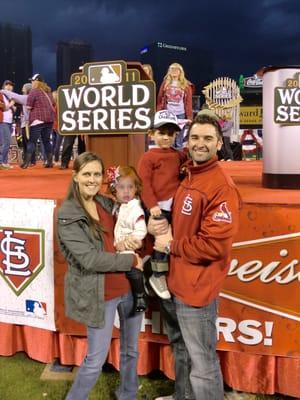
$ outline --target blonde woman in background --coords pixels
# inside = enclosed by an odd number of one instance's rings
[[[166,74],[159,90],[157,101],[157,111],[161,110],[166,109],[176,115],[177,119],[187,119],[192,121],[193,117],[192,104],[192,84],[186,79],[184,71],[182,66],[178,63],[174,63],[169,66],[167,74]]]

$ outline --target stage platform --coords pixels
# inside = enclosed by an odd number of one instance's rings
[[[234,389],[247,392],[268,394],[279,393],[300,398],[300,347],[299,340],[293,341],[291,332],[300,332],[300,300],[295,299],[284,292],[283,301],[289,297],[293,298],[293,305],[287,302],[282,308],[279,300],[275,306],[274,325],[280,327],[276,332],[274,327],[273,349],[263,348],[262,344],[253,345],[249,351],[240,344],[227,342],[221,336],[219,353],[225,382]],[[241,243],[265,241],[270,237],[280,238],[300,232],[300,190],[289,190],[267,189],[261,187],[262,161],[221,162],[222,167],[230,174],[238,187],[244,204],[241,217],[241,225],[236,252],[240,251]],[[83,327],[66,319],[63,314],[63,277],[66,266],[55,241],[54,251],[56,320],[57,332],[25,326],[0,323],[0,355],[9,356],[19,351],[25,351],[29,357],[44,363],[50,363],[57,357],[62,364],[80,365],[86,350],[86,341]],[[0,171],[0,198],[25,198],[54,199],[59,207],[66,194],[71,176],[71,169],[61,170],[57,167],[46,169],[41,165],[24,170],[17,166],[10,170]],[[173,378],[173,361],[171,351],[166,339],[159,336],[156,341],[153,335],[151,340],[146,340],[142,333],[139,345],[140,356],[138,368],[139,374],[144,375],[155,369],[161,369],[168,377]],[[225,286],[224,295],[221,299],[221,310],[227,317],[231,306],[236,306],[228,294],[233,294],[232,281],[233,277],[229,277]],[[117,368],[119,360],[119,341],[116,337],[112,342],[108,361]],[[249,320],[255,320],[254,311],[261,312],[260,318],[267,313],[252,307],[248,315],[245,310],[247,302],[239,305]],[[284,317],[282,309],[287,313],[293,313],[293,320]],[[291,294],[291,290],[296,290],[296,286],[287,286],[286,290]],[[290,331],[281,331],[282,326],[293,327]],[[243,299],[249,301],[249,293],[243,293]],[[291,350],[286,352],[289,339],[291,342]],[[264,304],[271,301],[267,293]],[[270,293],[273,287],[273,281],[268,287]],[[279,341],[279,336],[285,340],[285,344]],[[252,255],[256,251],[252,246]],[[293,257],[298,258],[299,251]],[[299,279],[294,285],[299,286]],[[244,337],[248,336],[244,331]]]

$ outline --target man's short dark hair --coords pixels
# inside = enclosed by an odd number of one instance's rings
[[[215,127],[218,138],[218,139],[222,140],[223,137],[220,124],[219,123],[215,118],[211,117],[208,115],[202,114],[204,115],[197,115],[192,122],[189,128],[188,133],[188,138],[192,127],[196,124],[207,124],[211,125]]]

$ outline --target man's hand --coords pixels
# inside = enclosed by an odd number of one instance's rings
[[[166,253],[166,248],[170,243],[173,239],[172,233],[171,230],[171,226],[169,226],[168,232],[165,234],[159,235],[159,236],[155,238],[154,249],[160,252]]]
[[[167,219],[162,219],[158,220],[150,216],[147,228],[149,233],[154,236],[166,234],[168,232],[169,226]]]

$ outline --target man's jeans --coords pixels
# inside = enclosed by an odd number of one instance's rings
[[[96,382],[102,370],[102,366],[106,360],[111,341],[113,327],[116,311],[118,311],[120,322],[120,374],[121,382],[116,394],[118,400],[135,400],[137,395],[138,387],[137,365],[138,357],[138,340],[143,314],[139,313],[131,317],[131,313],[133,306],[133,297],[131,292],[127,294],[105,302],[105,325],[102,329],[87,327],[88,339],[88,348],[87,355],[79,369],[74,382],[65,400],[87,400],[89,393]]]
[[[0,164],[7,164],[8,162],[8,157],[11,140],[12,128],[12,124],[6,123],[0,123]]]
[[[215,300],[209,305],[202,307],[192,307],[183,303],[176,297],[170,300],[162,300],[161,305],[169,339],[172,346],[175,362],[175,400],[189,399],[202,400],[224,400],[222,376],[218,357],[216,351],[216,331],[217,301]]]

